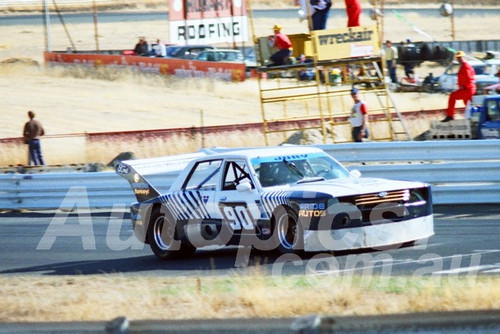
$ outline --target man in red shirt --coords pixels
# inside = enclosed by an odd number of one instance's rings
[[[277,24],[273,26],[274,35],[269,37],[270,46],[279,49],[275,53],[271,55],[270,59],[272,63],[270,66],[277,66],[284,65],[288,63],[291,52],[292,44],[290,40],[287,35],[281,32],[282,27]]]
[[[458,51],[455,55],[456,59],[461,65],[461,66],[457,75],[458,79],[458,89],[450,94],[446,114],[446,118],[441,121],[443,122],[447,122],[454,119],[455,110],[455,106],[456,100],[462,100],[465,105],[471,100],[476,91],[475,78],[475,72],[473,67],[464,59],[465,53],[462,51]]]
[[[345,0],[346,11],[348,18],[347,28],[348,27],[353,27],[360,26],[360,22],[359,18],[362,11],[360,0]]]

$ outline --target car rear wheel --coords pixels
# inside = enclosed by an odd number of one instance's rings
[[[161,259],[169,259],[194,252],[195,249],[181,233],[178,228],[175,220],[168,212],[164,212],[159,208],[155,208],[151,215],[147,233],[151,249],[156,256]]]
[[[286,207],[282,207],[277,210],[275,217],[274,232],[274,236],[278,246],[278,251],[284,254],[298,252],[303,250],[303,230],[299,223],[297,214],[293,209]]]

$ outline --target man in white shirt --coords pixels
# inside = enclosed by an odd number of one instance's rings
[[[368,111],[365,103],[360,99],[359,92],[358,88],[355,87],[351,89],[351,96],[353,99],[355,104],[352,108],[351,113],[350,120],[352,128],[352,137],[354,142],[362,142],[362,138],[368,138],[369,134],[368,129]]]
[[[161,43],[159,39],[157,39],[156,44],[154,47],[155,55],[157,57],[166,57],[166,49],[165,45]]]
[[[392,83],[397,83],[396,66],[397,65],[398,53],[397,48],[393,46],[391,41],[387,39],[386,44],[384,49],[385,55],[385,59],[388,72]]]

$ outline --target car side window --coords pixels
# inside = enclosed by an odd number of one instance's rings
[[[487,120],[490,121],[496,121],[500,120],[500,112],[498,108],[497,101],[493,100],[489,101],[488,100],[487,109]]]
[[[216,190],[217,183],[219,179],[222,162],[221,160],[212,160],[208,161],[203,161],[196,164],[193,168],[191,172],[184,183],[183,190]]]
[[[224,175],[223,179],[222,190],[236,190],[236,186],[241,183],[246,183],[244,182],[250,183],[253,190],[254,186],[249,173],[247,165],[244,161],[227,161],[224,170]]]
[[[451,75],[457,75],[458,71],[460,67],[459,64],[452,64],[448,69],[446,72],[446,74]]]
[[[201,60],[206,61],[208,57],[208,54],[206,52],[202,52],[198,57],[198,60]]]

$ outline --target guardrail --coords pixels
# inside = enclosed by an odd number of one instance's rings
[[[432,333],[475,333],[479,334],[496,333],[500,330],[500,312],[496,310],[481,310],[479,311],[428,312],[402,314],[398,314],[363,316],[343,316],[313,315],[291,318],[253,318],[219,319],[144,320],[130,320],[125,317],[119,317],[109,321],[54,322],[0,323],[0,333],[53,332],[112,333],[120,334],[145,332],[186,333],[206,334],[211,333],[232,333],[236,332],[253,333],[281,333],[300,334],[339,333],[365,333],[398,334],[423,332]]]
[[[441,204],[500,203],[500,140],[470,140],[466,141],[400,142],[322,145],[316,145],[352,169],[359,169],[365,177],[384,177],[393,179],[423,181],[432,184],[434,203]],[[136,200],[129,185],[125,180],[113,172],[80,173],[14,174],[0,175],[0,209],[9,209],[14,210],[29,209],[109,208],[120,205],[127,205]],[[173,182],[177,172],[149,176],[152,183],[161,191],[166,191]],[[220,148],[213,151],[234,150]]]

